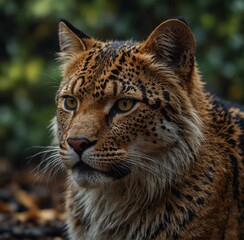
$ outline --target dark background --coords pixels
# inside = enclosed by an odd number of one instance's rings
[[[60,81],[60,73],[58,63],[55,59],[58,49],[57,26],[59,18],[66,18],[87,34],[102,40],[111,39],[127,39],[144,40],[156,26],[166,19],[177,16],[183,16],[188,22],[197,40],[197,59],[201,73],[209,88],[220,96],[233,101],[244,103],[244,60],[243,56],[244,50],[244,0],[200,0],[190,1],[158,0],[85,0],[81,1],[73,0],[66,1],[54,0],[0,0],[0,145],[0,160],[10,161],[16,166],[24,166],[28,162],[27,157],[40,151],[36,146],[45,146],[51,143],[47,127],[51,119],[55,114],[54,96]]]

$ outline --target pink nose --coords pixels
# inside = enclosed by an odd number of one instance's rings
[[[67,141],[68,145],[79,155],[83,155],[81,154],[87,149],[96,144],[96,141],[90,141],[86,138],[83,137],[79,138],[68,138]]]

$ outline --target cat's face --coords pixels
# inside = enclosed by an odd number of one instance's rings
[[[187,156],[184,162],[176,160],[183,155],[199,142],[201,137],[200,122],[195,112],[192,108],[189,94],[194,63],[194,41],[188,27],[179,20],[171,20],[160,25],[150,36],[147,41],[142,43],[124,42],[98,42],[82,33],[66,22],[60,22],[60,33],[61,57],[63,61],[63,78],[57,96],[57,134],[59,141],[61,159],[73,179],[78,185],[88,187],[96,187],[113,182],[120,182],[127,179],[144,178],[149,176],[159,179],[164,183],[170,181],[180,168],[186,168],[193,156]],[[187,77],[190,83],[183,84]],[[196,136],[191,138],[192,142],[188,143],[191,135]],[[178,39],[180,33],[182,40]]]

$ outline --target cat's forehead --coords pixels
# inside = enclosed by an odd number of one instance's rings
[[[134,67],[135,63],[135,56],[139,51],[139,44],[131,41],[108,41],[110,42],[102,43],[98,42],[93,48],[88,51],[77,56],[75,63],[70,64],[73,66],[68,67],[68,71],[66,71],[66,80],[72,75],[87,76],[89,79],[89,76],[95,75],[99,76],[107,71],[111,70],[119,65],[127,68],[130,67]],[[118,74],[115,70],[114,74]]]
[[[141,67],[137,60],[136,60],[139,50],[138,44],[131,41],[122,42],[120,41],[114,41],[112,42],[108,42],[105,44],[98,44],[92,49],[86,53],[80,56],[75,63],[71,66],[64,79],[64,90],[68,91],[72,91],[72,94],[82,96],[90,94],[94,96],[98,96],[98,91],[103,95],[105,90],[107,87],[111,88],[111,86],[123,84],[123,88],[129,87],[132,83],[132,82],[137,80],[141,71]]]

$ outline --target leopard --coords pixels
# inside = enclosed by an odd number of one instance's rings
[[[65,198],[66,224],[67,237],[71,239],[102,240],[115,239],[120,240],[223,239],[244,239],[244,109],[240,106],[224,101],[207,90],[196,61],[196,40],[187,22],[182,18],[172,18],[163,22],[151,32],[145,41],[123,40],[98,40],[83,32],[64,19],[60,19],[58,31],[60,50],[58,56],[60,63],[61,80],[56,97],[56,115],[52,122],[52,129],[59,156],[59,164],[67,174]]]

